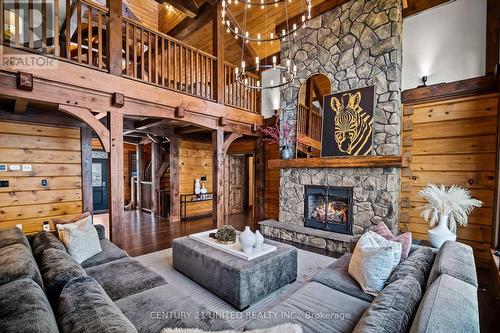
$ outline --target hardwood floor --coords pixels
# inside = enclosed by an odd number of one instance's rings
[[[173,239],[194,233],[216,228],[210,217],[197,218],[178,223],[170,223],[168,219],[153,216],[149,213],[138,211],[130,211],[124,212],[125,220],[124,231],[126,236],[124,249],[132,256],[137,256],[165,249],[170,248]],[[500,300],[495,296],[493,284],[493,278],[489,269],[483,268],[477,268],[479,284],[478,296],[481,332],[485,333],[496,332],[500,332]],[[245,226],[249,225],[253,228],[251,214],[234,214],[226,217],[231,225],[238,229],[243,230]],[[339,256],[331,252],[304,245],[283,241],[304,250],[318,253],[334,257]],[[108,233],[108,214],[100,214],[94,216],[94,223],[105,225]]]
[[[213,223],[211,217],[205,217],[193,219],[177,223],[171,223],[168,219],[152,215],[146,212],[140,211],[126,211],[124,214],[124,225],[125,245],[123,248],[131,256],[137,256],[169,248],[173,239],[195,233],[216,228],[216,224]],[[243,230],[244,226],[252,224],[251,214],[233,214],[226,217],[231,225],[238,229]],[[101,224],[106,226],[106,234],[109,238],[109,218],[108,214],[98,214],[93,217],[95,224]]]

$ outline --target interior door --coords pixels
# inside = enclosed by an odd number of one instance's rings
[[[108,159],[93,159],[92,164],[92,178],[93,200],[93,208],[94,212],[104,211],[108,211]]]
[[[228,189],[229,187],[228,196],[228,214],[235,214],[244,213],[245,199],[246,199],[245,192],[245,155],[228,155],[227,157],[228,169]]]

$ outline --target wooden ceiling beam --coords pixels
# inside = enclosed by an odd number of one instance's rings
[[[102,112],[97,114],[96,113],[95,118],[99,120],[107,116],[107,112]]]
[[[26,112],[29,102],[25,100],[16,99],[14,103],[14,110],[13,108],[14,114],[23,114]]]
[[[188,126],[181,128],[179,128],[176,132],[176,134],[182,135],[200,132],[207,132],[210,130],[206,128],[203,128],[191,125],[188,125]]]
[[[440,5],[444,4],[450,1],[451,0],[410,0],[412,1],[408,1],[408,7],[403,9],[403,17],[406,17],[414,15],[420,12],[431,8]]]
[[[149,118],[147,119],[146,119],[135,122],[135,129],[138,130],[145,130],[150,128],[155,127],[162,125],[166,122],[166,119],[159,119],[153,118]]]
[[[195,18],[191,17],[187,17],[172,29],[168,33],[169,35],[181,40],[186,38],[193,33],[203,27],[207,24],[212,21],[213,15],[214,7],[208,3],[206,3],[200,7],[199,11],[199,15]]]
[[[198,16],[200,10],[194,1],[188,0],[162,0],[164,1],[160,1],[160,3],[167,3],[171,5],[189,17],[194,18]]]

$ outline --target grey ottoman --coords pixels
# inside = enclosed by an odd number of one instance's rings
[[[268,240],[264,242],[276,246],[277,250],[271,253],[249,261],[234,256],[187,237],[174,239],[172,246],[173,254],[173,267],[238,309],[243,310],[278,289],[296,280],[297,274],[297,250],[292,246]]]

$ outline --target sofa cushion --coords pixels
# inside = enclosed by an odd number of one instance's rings
[[[101,240],[105,239],[105,226],[100,224],[94,224],[94,226],[98,234],[99,239]]]
[[[166,284],[166,281],[159,275],[143,265],[136,260],[128,257],[120,259],[96,266],[89,267],[85,269],[87,274],[97,280],[112,300],[114,301],[145,290]]]
[[[4,285],[0,287],[0,332],[18,333],[51,333],[58,332],[57,324],[51,307],[43,291],[40,286],[30,279],[20,279]]]
[[[477,288],[461,280],[443,273],[430,286],[425,293],[421,301],[410,331],[412,333],[452,332],[457,333],[480,333],[478,307]]]
[[[469,246],[458,242],[450,241],[446,241],[439,250],[434,261],[427,284],[427,289],[441,274],[447,274],[470,284],[476,287],[478,286],[474,257],[472,248]]]
[[[74,223],[60,224],[58,226],[60,238],[66,247],[68,252],[79,264],[102,251],[97,231],[92,223],[92,218],[90,215]]]
[[[33,254],[37,261],[39,261],[40,255],[47,249],[51,248],[60,250],[66,252],[66,248],[62,242],[57,238],[57,236],[52,233],[44,231],[41,231],[34,236],[32,240],[32,244]]]
[[[402,261],[399,265],[393,272],[388,280],[387,285],[399,279],[404,278],[407,276],[411,276],[415,278],[419,283],[422,290],[425,290],[426,285],[428,277],[434,261],[435,256],[435,252],[430,248],[422,247],[412,252],[406,259]]]
[[[30,250],[24,244],[17,243],[6,247],[0,248],[0,286],[18,279],[27,278],[31,279],[43,288],[42,278],[37,265]]]
[[[42,254],[40,258],[40,268],[48,296],[52,303],[56,304],[62,290],[69,280],[76,277],[86,276],[84,269],[67,253],[63,251],[55,249],[47,249]]]
[[[375,298],[375,296],[365,293],[354,279],[349,275],[348,270],[349,263],[352,256],[352,253],[347,253],[329,265],[322,269],[311,280],[319,283],[365,301],[370,302]]]
[[[85,268],[103,264],[112,261],[123,258],[128,256],[126,252],[122,250],[107,239],[100,239],[100,243],[102,250],[101,252],[88,259],[81,263],[81,266]]]
[[[398,333],[407,332],[417,309],[420,300],[422,295],[422,290],[418,281],[410,275],[408,277],[399,279],[385,287],[377,296],[368,308],[354,329],[353,333]]]
[[[289,297],[261,314],[262,318],[254,320],[247,324],[246,329],[268,328],[274,325],[291,322],[299,324],[303,329],[304,333],[331,332],[351,332],[354,327],[370,304],[364,301],[330,288],[322,284],[314,282],[310,282],[298,290]]]
[[[91,333],[98,332],[102,333],[111,332],[120,332],[127,333],[138,332],[135,328],[118,308],[111,300],[99,284],[93,279],[89,277],[78,277],[69,281],[62,291],[59,299],[57,315],[59,325],[61,332],[82,333]]]
[[[166,327],[187,328],[192,328],[194,327],[207,330],[221,330],[231,328],[225,319],[219,317],[217,313],[212,312],[200,305],[191,297],[178,288],[170,284],[165,285],[143,291],[116,301],[117,306],[141,333],[155,333]],[[192,314],[189,316],[182,316],[182,314]],[[172,314],[167,317],[161,314]]]
[[[28,248],[29,249],[31,249],[29,242],[25,234],[20,229],[16,228],[7,228],[9,229],[4,229],[0,230],[0,248],[15,244],[22,244]]]

